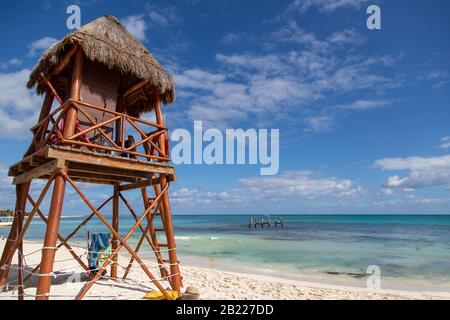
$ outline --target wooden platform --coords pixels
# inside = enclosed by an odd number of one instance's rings
[[[116,156],[77,149],[61,146],[49,146],[35,153],[10,167],[9,172],[9,176],[14,177],[13,183],[17,185],[35,179],[48,179],[55,170],[67,166],[69,170],[68,174],[75,181],[100,184],[129,183],[121,187],[125,190],[129,190],[135,187],[147,186],[155,184],[159,182],[154,174],[166,174],[169,181],[175,181],[175,169],[172,165],[157,162],[132,159],[126,157]]]

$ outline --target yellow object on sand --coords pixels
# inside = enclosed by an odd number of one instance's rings
[[[165,295],[161,292],[159,291],[156,291],[148,293],[144,296],[144,299],[151,300],[164,300],[166,299]],[[174,300],[176,300],[179,296],[178,292],[176,291],[168,291],[170,290],[166,291],[170,297]]]

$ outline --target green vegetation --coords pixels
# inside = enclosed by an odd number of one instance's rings
[[[5,209],[7,210],[0,210],[0,217],[7,217],[12,216],[14,215],[14,211],[9,209]]]

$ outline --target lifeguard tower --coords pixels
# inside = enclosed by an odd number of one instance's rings
[[[31,145],[20,162],[10,167],[9,175],[13,177],[17,195],[14,221],[0,261],[0,289],[7,285],[13,257],[18,252],[17,286],[19,299],[23,299],[27,280],[31,276],[21,272],[23,265],[23,239],[34,216],[39,216],[47,225],[40,264],[31,272],[39,275],[35,299],[49,299],[56,251],[64,246],[85,271],[89,271],[84,260],[72,250],[69,241],[94,217],[98,218],[112,235],[112,252],[110,257],[74,298],[82,299],[98,279],[111,267],[111,279],[118,279],[118,252],[124,248],[132,258],[121,278],[126,278],[132,263],[136,261],[148,278],[168,300],[172,297],[159,281],[168,281],[173,290],[180,292],[182,282],[177,257],[168,190],[170,182],[175,181],[175,169],[170,165],[167,128],[165,124],[161,106],[175,102],[174,82],[145,47],[129,33],[114,16],[103,16],[70,34],[47,50],[33,70],[27,85],[29,89],[36,87],[37,92],[45,96],[38,123],[32,128],[33,138]],[[71,185],[89,210],[85,220],[67,236],[60,235],[59,228],[67,185]],[[112,196],[97,208],[76,183],[111,185]],[[157,260],[161,278],[152,273],[139,256],[139,251],[143,243],[148,243]],[[119,234],[121,201],[136,221],[126,234]],[[137,190],[142,195],[144,212],[138,215],[124,194],[131,190]],[[46,182],[41,195],[34,200],[29,193],[31,181],[43,178]],[[52,192],[48,217],[39,209],[47,192]],[[137,247],[131,246],[128,241],[138,229],[141,234]],[[108,203],[112,203],[112,219],[107,219],[101,211]],[[141,114],[152,112],[155,122],[142,119]],[[32,208],[25,209],[28,202]]]

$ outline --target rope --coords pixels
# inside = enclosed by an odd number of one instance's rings
[[[42,274],[39,272],[35,272],[29,271],[25,269],[10,265],[9,268],[15,270],[21,270],[26,273],[35,276],[43,277],[47,276],[51,276],[56,279],[59,275],[54,272]],[[144,263],[138,263],[137,261],[133,261],[139,265],[139,266],[135,266],[131,265],[130,268],[142,268],[140,266],[145,266],[149,268],[156,266],[170,266],[179,265],[179,263],[163,264],[157,263],[153,263],[152,265]],[[57,272],[62,272],[74,269],[79,267],[78,263],[77,265],[58,270]],[[126,266],[118,262],[111,262],[124,269],[128,269],[128,265]],[[70,261],[74,259],[65,259],[63,260],[57,260],[54,262],[55,264],[61,262]],[[167,278],[171,278],[179,273],[173,275],[158,279],[163,280]],[[98,267],[98,268],[89,270],[91,272],[98,271],[102,267]],[[4,265],[3,270],[4,270],[8,267]],[[29,267],[28,265],[25,266]]]
[[[169,252],[175,250],[176,250],[176,248],[172,248],[172,249],[163,250],[147,251],[140,251],[137,253],[144,254],[150,254],[154,253]],[[92,251],[86,250],[86,253],[102,253],[105,251]]]
[[[61,276],[65,276],[66,275],[61,275],[54,272],[46,273],[34,272],[26,270],[24,266],[30,267],[24,258],[45,250],[57,250],[61,247],[43,247],[41,248],[26,254],[20,252],[25,265],[19,268],[11,265],[1,267],[1,270],[12,269],[22,273],[26,273],[33,276],[44,277],[51,277],[55,279]],[[151,290],[153,288],[143,285],[148,283],[148,279],[146,282],[132,279],[115,279],[101,275],[98,279],[84,282],[85,285],[102,280],[114,280],[114,281],[128,284],[131,283]],[[114,264],[126,270],[133,268],[141,268],[145,266],[149,268],[157,266],[160,267],[179,265],[179,263],[154,263],[151,265],[135,261],[139,266],[134,266],[133,264],[125,266],[117,262],[112,261],[109,259],[110,263]],[[40,297],[71,298],[74,296],[70,295],[50,295],[50,293],[36,295],[24,293],[23,297],[31,297],[35,298]],[[5,285],[0,287],[0,290],[6,289],[7,291],[10,287],[14,287],[13,292],[19,288],[23,288],[25,291],[25,286],[17,284],[18,280],[7,282]],[[176,247],[172,248],[147,251],[141,251],[140,254],[151,254],[171,251],[176,250]],[[180,274],[179,272],[154,280],[158,282],[166,281]],[[77,265],[55,271],[61,273],[81,267],[77,264]],[[87,256],[90,253],[104,253],[101,251],[93,251],[85,250],[79,257]],[[73,258],[67,258],[69,259],[55,260],[54,264],[73,260]],[[94,272],[100,270],[101,266],[97,268],[89,271]],[[73,249],[68,250],[75,253],[78,255]],[[9,241],[16,241],[12,239],[6,239]],[[106,298],[110,296],[98,296]]]
[[[42,247],[41,251],[46,250],[57,250],[60,248],[56,247]]]
[[[118,282],[127,284],[131,283],[150,290],[154,289],[146,285],[149,281],[141,281],[133,279],[118,279],[120,278],[115,279],[106,276],[100,275],[99,279],[95,280],[90,280],[86,282],[82,282],[86,285],[100,280],[104,280]],[[41,294],[28,294],[24,292],[24,296],[27,297],[37,298],[38,297],[44,297],[67,298],[73,298],[73,295],[53,295],[49,293]],[[154,279],[157,281],[166,281],[171,278],[175,276],[180,274],[179,272],[165,277],[158,278],[160,279]],[[8,289],[12,282],[10,282],[4,286],[0,287],[1,289],[6,288]],[[21,287],[25,288],[25,285],[14,285],[15,289]],[[107,298],[113,296],[97,296],[95,297]],[[93,271],[97,271],[101,268],[91,270]],[[110,285],[114,287],[114,283]],[[55,278],[59,276],[55,275]],[[124,266],[118,265],[122,267]]]

